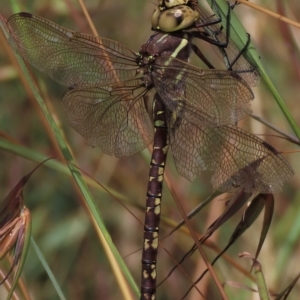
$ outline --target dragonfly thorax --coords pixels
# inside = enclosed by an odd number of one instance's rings
[[[187,5],[177,5],[163,10],[160,6],[155,9],[152,18],[152,25],[153,29],[158,30],[165,32],[172,32],[189,28],[191,26],[199,19],[199,14]]]
[[[191,51],[191,44],[190,42],[192,37],[189,35],[180,33],[166,34],[158,32],[152,35],[141,48],[139,54],[139,65],[144,66],[153,64],[158,57],[175,57],[184,61],[188,61]]]
[[[153,81],[151,75],[152,68],[152,64],[155,60],[155,57],[152,55],[144,55],[140,53],[139,53],[137,62],[140,67],[137,71],[137,75],[141,75],[143,79],[144,85],[146,87],[149,89],[153,86]]]

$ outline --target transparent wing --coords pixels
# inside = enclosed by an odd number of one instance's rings
[[[46,73],[53,79],[61,84],[68,86],[79,86],[83,87],[94,86],[105,84],[109,84],[133,77],[136,73],[137,66],[135,62],[136,54],[129,49],[114,41],[102,38],[87,35],[71,31],[57,25],[45,19],[26,13],[21,13],[13,15],[9,18],[7,23],[11,34],[10,42],[12,45],[25,60],[40,70]]]
[[[85,137],[92,146],[99,146],[105,154],[120,157],[130,155],[139,152],[150,144],[153,139],[153,125],[144,105],[145,88],[141,86],[139,80],[130,80],[120,84],[82,89],[69,89],[64,96],[62,100],[69,124],[84,137]]]
[[[250,192],[257,191],[261,193],[273,193],[279,191],[286,180],[293,175],[293,171],[287,161],[272,147],[254,135],[246,132],[234,125],[211,128],[201,128],[185,120],[181,120],[176,129],[170,130],[170,142],[172,151],[177,169],[180,174],[190,180],[192,180],[200,173],[206,170],[212,171],[214,174],[211,181],[214,188],[219,190],[226,191],[238,186],[244,187],[246,192]]]
[[[241,50],[230,40],[226,48],[218,47],[218,51],[223,58],[226,68],[230,67],[232,65],[231,69],[244,79],[249,85],[254,87],[258,85],[260,81],[260,77],[259,72],[255,66],[254,68],[254,63],[250,63],[250,58],[248,58],[244,55],[240,55]],[[225,29],[224,28],[219,36],[218,34],[218,39],[221,43],[226,41]]]
[[[167,107],[179,117],[187,119],[194,124],[200,126],[214,126],[228,124],[236,122],[245,116],[249,111],[249,103],[254,97],[251,89],[246,82],[233,72],[218,70],[206,70],[195,67],[177,59],[169,57],[157,57],[153,69],[153,80],[157,91]]]
[[[232,66],[232,70],[237,73],[251,86],[257,86],[260,80],[260,76],[256,66],[249,56],[248,58],[247,48],[242,54],[241,52],[242,50],[238,48],[230,38],[229,39],[227,47],[219,47],[212,45],[213,49],[218,53],[223,60],[227,69],[230,66]],[[200,17],[197,21],[195,25],[205,32],[205,35],[216,42],[221,43],[225,43],[227,39],[226,32],[227,29],[225,24],[222,25],[218,20],[220,21],[219,14],[220,14],[220,10],[215,1],[213,1],[215,14],[211,10],[210,12],[201,5],[198,4],[198,0],[192,0],[194,9],[198,11]],[[208,26],[204,24],[213,23],[213,22],[217,22]]]

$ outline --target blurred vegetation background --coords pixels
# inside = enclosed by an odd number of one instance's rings
[[[53,169],[42,166],[33,176],[25,188],[25,204],[31,210],[33,218],[33,237],[43,253],[67,299],[77,300],[86,299],[121,299],[122,295],[103,250],[71,178]],[[91,188],[98,207],[113,240],[138,284],[140,280],[140,266],[143,226],[137,219],[143,222],[145,197],[148,175],[149,154],[147,150],[133,156],[117,159],[103,154],[99,149],[88,146],[84,139],[67,125],[60,101],[66,89],[32,68],[39,89],[64,133],[79,167],[99,183],[98,187]],[[296,120],[300,124],[299,102],[300,98],[300,55],[299,51],[300,31],[269,16],[243,5],[238,5],[235,10],[251,37],[271,78]],[[283,191],[275,196],[275,211],[271,228],[259,258],[263,268],[268,286],[275,292],[281,291],[299,272],[300,242],[300,207],[299,186],[300,172],[299,153],[285,155],[295,171],[295,176],[285,184]],[[0,50],[0,136],[30,150],[36,159],[40,153],[46,157],[58,157],[57,146],[50,138],[38,107],[25,89],[2,38]],[[108,1],[86,0],[85,4],[100,36],[116,40],[137,51],[151,33],[150,20],[156,1],[144,0]],[[91,33],[78,3],[73,0],[16,0],[0,2],[0,12],[6,19],[15,12],[25,11],[44,17],[66,28],[86,33]],[[213,193],[208,179],[203,176],[191,183],[177,174],[170,154],[166,171],[171,180],[171,184],[188,212]],[[0,149],[0,184],[1,198],[5,197],[18,181],[38,164],[24,154],[17,154]],[[59,299],[35,252],[30,248],[23,275],[32,299],[46,300]],[[252,105],[253,112],[283,131],[293,134],[286,120],[263,83],[254,89],[255,99]],[[192,239],[187,234],[179,231],[162,241],[172,256],[160,248],[158,262],[158,281],[164,278],[174,264],[172,258],[179,260],[193,245]],[[250,261],[238,259],[238,254],[243,251],[255,253],[260,233],[262,217],[229,249],[228,254],[236,263],[249,270]],[[256,134],[260,134],[279,151],[299,150],[297,146],[276,136],[274,132],[257,121],[248,118],[240,122],[241,126]],[[158,299],[179,299],[191,284],[178,269],[158,290]],[[300,22],[300,8],[298,0],[280,1],[260,0],[257,4]],[[192,220],[199,233],[204,231],[225,208],[226,201],[215,200]],[[225,260],[221,259],[215,268],[222,281],[233,281],[256,287],[253,283]],[[223,249],[242,214],[238,214],[228,222],[212,237],[211,242]],[[177,222],[182,218],[165,184],[162,213],[167,220]],[[183,267],[192,279],[198,278],[204,267],[200,254],[194,254]],[[226,286],[229,299],[258,299],[256,294],[242,289]],[[206,276],[200,287],[209,299],[219,299],[209,276]],[[122,195],[119,200],[103,190],[102,185]],[[298,299],[300,288],[298,283],[288,299]],[[172,228],[162,223],[161,236],[165,236]],[[212,249],[206,248],[210,260],[217,254]],[[200,299],[199,294],[192,292],[186,299]]]

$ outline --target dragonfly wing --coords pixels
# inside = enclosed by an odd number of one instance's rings
[[[69,124],[84,137],[85,137],[92,146],[99,146],[104,153],[118,157],[131,155],[142,150],[150,144],[153,139],[153,125],[144,105],[145,87],[135,88],[140,83],[136,80],[132,80],[121,84],[117,84],[108,86],[94,87],[83,89],[69,89],[64,96],[62,100]],[[130,90],[135,87],[134,91]]]
[[[232,39],[229,38],[227,47],[223,47],[219,46],[211,45],[212,47],[224,62],[226,68],[231,66],[233,71],[237,73],[251,86],[257,86],[260,80],[260,75],[256,65],[248,54],[248,49],[245,49],[244,53],[241,53],[242,50],[238,48],[235,44]],[[216,14],[212,14],[213,10],[209,12],[201,6],[195,0],[194,9],[198,11],[200,17],[197,21],[195,25],[204,31],[206,36],[218,43],[223,44],[227,42],[226,30],[227,32],[226,24],[222,24],[217,20],[221,21],[220,20],[219,16],[220,10],[216,2],[214,9]],[[211,23],[211,25],[207,26],[208,23]],[[213,22],[217,22],[214,25]]]
[[[20,13],[14,15],[9,18],[7,23],[10,31],[10,43],[23,58],[40,70],[46,73],[53,79],[61,84],[68,86],[80,86],[84,87],[115,83],[124,79],[132,78],[136,73],[137,66],[135,62],[135,53],[118,43],[114,41],[70,31],[62,27],[43,18],[32,15],[28,13]]]
[[[214,130],[211,136],[216,136],[216,140],[224,144],[225,152],[225,158],[220,150],[219,160],[223,167],[221,169],[217,169],[212,179],[212,185],[225,192],[229,187],[236,186],[242,186],[248,192],[257,191],[261,193],[275,193],[280,191],[284,182],[291,177],[294,173],[290,165],[279,152],[270,145],[256,136],[241,129],[235,126],[222,126]],[[228,175],[230,173],[230,179]]]
[[[201,69],[171,57],[166,58],[161,57],[157,58],[153,73],[154,86],[167,107],[179,117],[187,119],[194,124],[200,126],[214,126],[235,123],[249,113],[249,103],[254,97],[251,89],[246,82],[233,72],[218,70],[207,70]]]
[[[261,193],[273,193],[279,191],[286,180],[293,175],[293,171],[287,161],[272,147],[254,135],[246,132],[235,126],[225,126],[210,128],[201,128],[185,120],[181,120],[180,124],[176,129],[171,131],[170,142],[173,155],[178,172],[189,180],[193,180],[200,172],[207,170],[212,171],[214,174],[211,181],[214,188],[223,191],[227,191],[235,187],[241,186],[248,192],[257,191]]]
[[[247,49],[245,54],[240,54],[242,50],[237,47],[231,39],[226,47],[217,47],[213,46],[217,53],[223,60],[227,69],[231,66],[231,70],[235,72],[245,80],[250,86],[254,87],[258,85],[260,81],[260,75],[254,62],[251,62],[251,58],[246,57]],[[216,36],[215,35],[215,40],[221,43],[226,43],[226,29],[222,27],[222,31]]]

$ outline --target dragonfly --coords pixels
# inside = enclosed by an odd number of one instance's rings
[[[209,171],[213,173],[211,182],[214,189],[224,191],[241,186],[246,192],[273,193],[280,190],[283,184],[293,173],[289,164],[273,147],[254,135],[237,127],[236,123],[250,112],[249,103],[255,97],[249,85],[235,70],[202,69],[188,63],[190,55],[193,51],[197,52],[197,48],[192,42],[194,37],[211,35],[216,32],[215,23],[201,19],[201,10],[197,9],[190,0],[173,0],[173,5],[168,6],[169,1],[160,0],[152,16],[152,27],[156,30],[136,53],[124,45],[112,40],[71,31],[43,18],[25,12],[12,15],[7,22],[10,34],[10,44],[23,59],[59,83],[68,87],[61,101],[69,124],[93,146],[99,146],[104,153],[118,157],[128,156],[139,152],[153,143],[153,147],[149,170],[149,178],[146,196],[141,279],[141,299],[156,299],[156,266],[163,179],[168,149],[171,148],[177,170],[183,176],[192,182],[201,172]],[[199,27],[207,27],[209,34],[200,33]],[[164,29],[165,22],[170,28]],[[217,43],[216,47],[224,47]]]

